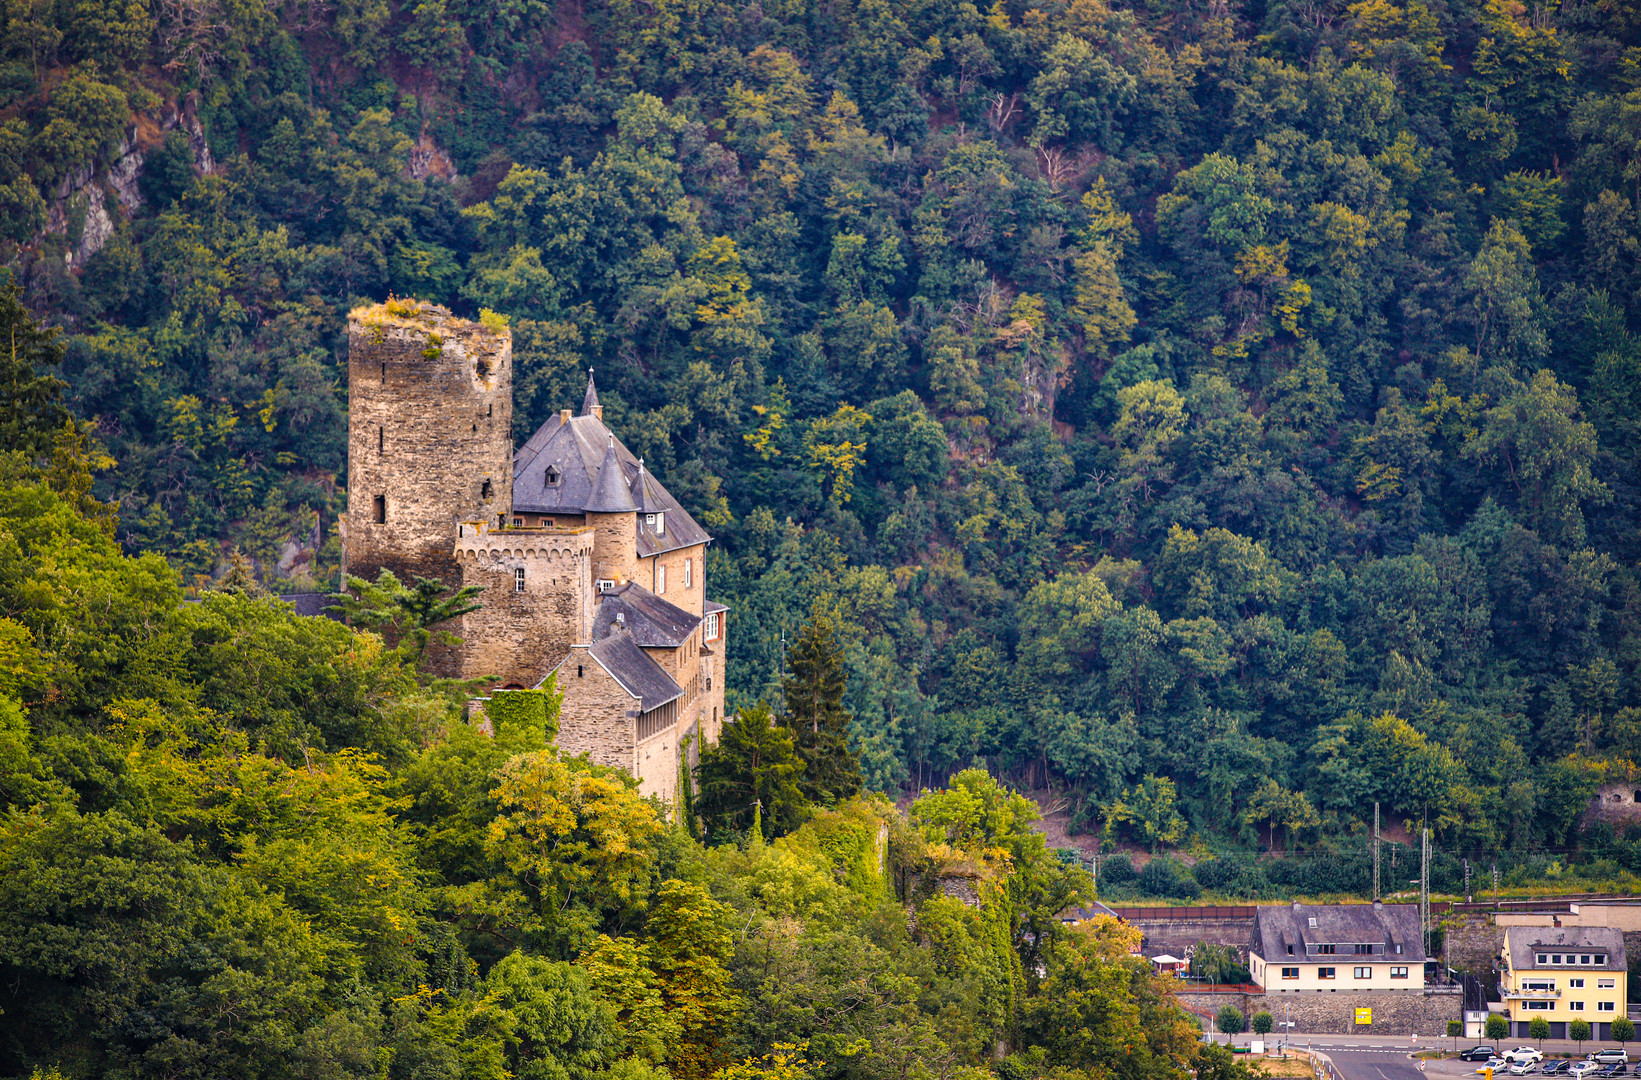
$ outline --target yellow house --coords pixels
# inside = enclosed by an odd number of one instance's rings
[[[1528,927],[1507,927],[1501,959],[1500,989],[1515,1038],[1529,1037],[1532,1018],[1541,1017],[1550,1023],[1550,1038],[1568,1038],[1568,1023],[1581,1019],[1590,1023],[1593,1041],[1610,1041],[1612,1019],[1626,1014],[1626,954],[1621,930],[1609,927]]]

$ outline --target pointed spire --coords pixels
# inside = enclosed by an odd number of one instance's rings
[[[645,467],[643,459],[639,459],[638,472],[631,485],[631,494],[639,512],[648,514],[662,512],[666,509],[659,497],[657,486]]]
[[[602,419],[602,407],[599,402],[595,386],[593,369],[589,368],[589,377],[581,414],[585,416],[591,416]]]
[[[624,479],[622,466],[614,446],[613,435],[609,435],[605,453],[593,484],[593,490],[584,507],[586,512],[605,513],[636,512],[637,506]]]

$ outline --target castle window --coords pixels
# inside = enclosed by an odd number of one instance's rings
[[[714,641],[718,639],[719,635],[719,613],[710,613],[705,616],[703,636],[706,641]]]
[[[512,521],[513,527],[524,527],[524,519],[521,517],[515,517]]]
[[[487,404],[487,418],[493,418],[493,403]]]
[[[686,589],[692,587],[692,559],[686,558],[684,562],[683,585]]]
[[[373,515],[375,523],[386,523],[386,500],[385,495],[378,495],[374,497]]]
[[[383,452],[385,447],[385,428],[380,426],[379,425],[378,434],[378,451],[380,455]]]
[[[655,535],[660,536],[665,534],[664,512],[659,512],[645,515],[645,524],[652,529]]]
[[[666,566],[657,564],[655,568],[655,591],[657,595],[661,595],[665,593],[666,589]]]
[[[385,386],[386,380],[386,366],[385,362],[382,362],[381,367],[381,384]]]
[[[525,592],[526,572],[524,568],[520,567],[514,569],[514,580],[515,592]]]
[[[488,499],[492,497],[493,488],[491,480],[487,478],[483,482],[481,489],[481,498]]]
[[[578,665],[576,671],[577,669],[577,678],[582,678],[584,675],[584,670],[583,665]]]
[[[599,593],[607,593],[614,589],[616,582],[612,579],[597,579],[596,586]]]
[[[545,483],[550,486],[556,486],[560,483],[561,477],[561,473],[552,465],[548,465],[544,475]]]

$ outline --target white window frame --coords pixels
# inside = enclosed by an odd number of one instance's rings
[[[598,579],[595,584],[596,588],[599,593],[606,593],[612,591],[616,585],[615,579]]]
[[[720,632],[719,613],[713,612],[705,615],[704,622],[703,638],[707,641],[717,641]]]
[[[692,587],[692,577],[693,561],[691,557],[684,560],[683,573],[683,587],[686,589]]]
[[[1390,969],[1390,978],[1395,979],[1405,979],[1409,978],[1409,968],[1405,966],[1392,966]]]
[[[1536,963],[1539,965],[1546,965],[1549,963],[1548,954],[1536,954]]]
[[[1585,979],[1581,978],[1570,978],[1568,982],[1569,988],[1583,989],[1586,986]]]
[[[1615,1002],[1609,1001],[1597,1002],[1597,1012],[1616,1012]]]
[[[1582,1001],[1568,1001],[1568,1007],[1569,1011],[1576,1012],[1583,1012],[1586,1004]]]
[[[1553,1003],[1549,1001],[1534,1000],[1525,1002],[1526,1011],[1548,1011],[1553,1007]]]
[[[1616,979],[1598,979],[1597,984],[1597,989],[1616,989]]]
[[[655,566],[654,570],[655,586],[655,593],[658,595],[664,595],[666,591],[666,566],[658,562]]]
[[[526,591],[526,571],[524,567],[516,567],[514,570],[514,589],[516,593],[521,593]]]
[[[1363,967],[1359,966],[1354,968],[1354,978],[1359,979],[1371,979],[1373,975],[1373,971],[1372,967]]]

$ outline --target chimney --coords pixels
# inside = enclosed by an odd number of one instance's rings
[[[595,419],[602,421],[603,407],[600,403],[592,407],[592,414]]]
[[[1376,898],[1373,902],[1373,906],[1376,911],[1382,909],[1382,901]]]
[[[572,416],[572,410],[566,408],[560,411],[560,419],[562,424],[567,424]]]
[[[1301,903],[1298,901],[1294,901],[1292,904],[1292,911],[1297,912],[1301,910]]]

